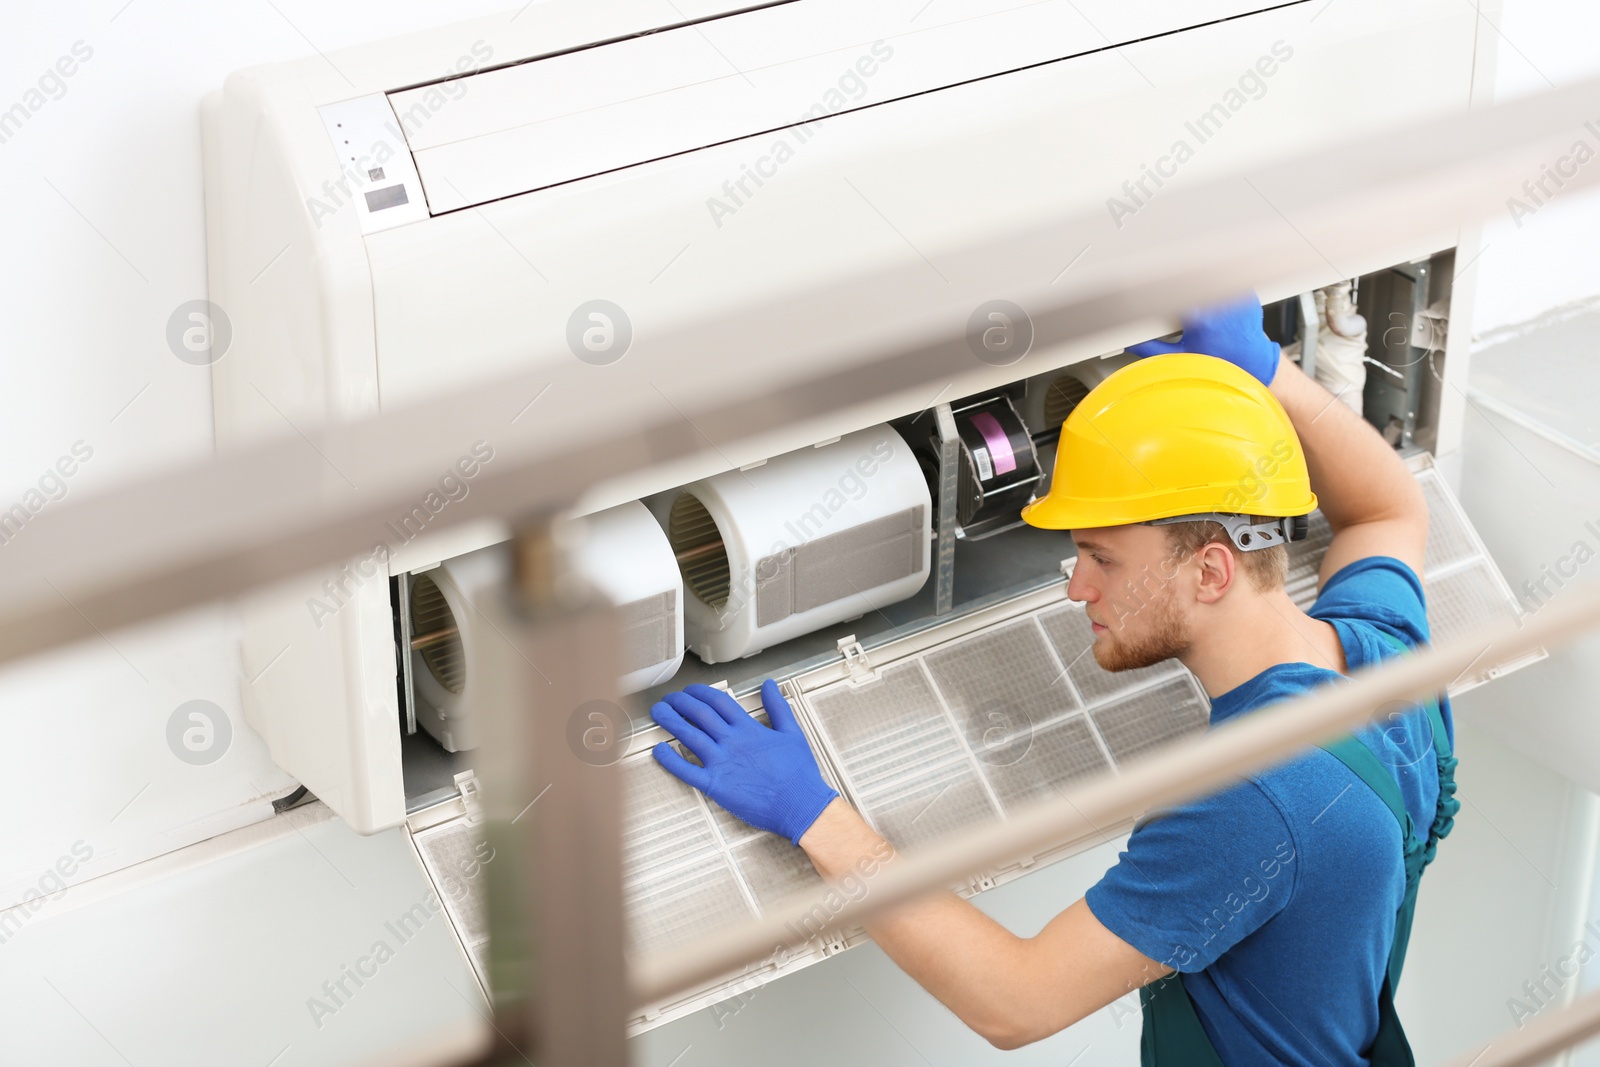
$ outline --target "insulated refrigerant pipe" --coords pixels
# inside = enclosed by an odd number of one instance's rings
[[[804,942],[818,932],[817,916],[827,916],[821,928],[838,931],[933,890],[967,879],[968,873],[1014,860],[1133,819],[1144,811],[1194,799],[1367,722],[1392,702],[1417,700],[1442,689],[1481,661],[1505,662],[1543,646],[1559,646],[1600,625],[1600,583],[1591,583],[1549,603],[1521,625],[1497,623],[1353,674],[1348,684],[1323,687],[1263,713],[1248,715],[1215,729],[1194,744],[1164,751],[1128,766],[1122,775],[1077,786],[1000,824],[977,827],[899,859],[872,877],[863,896],[832,907],[829,892],[792,901],[757,919],[704,938],[689,949],[645,958],[631,968],[634,1005],[647,1005]]]

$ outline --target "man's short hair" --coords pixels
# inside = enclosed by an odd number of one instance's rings
[[[1248,576],[1255,589],[1261,592],[1269,592],[1284,587],[1288,568],[1288,551],[1285,545],[1280,544],[1264,549],[1241,551],[1233,544],[1226,529],[1219,523],[1209,519],[1167,524],[1160,527],[1167,532],[1169,546],[1179,558],[1187,559],[1209,543],[1216,542],[1223,544],[1235,557],[1237,566]]]

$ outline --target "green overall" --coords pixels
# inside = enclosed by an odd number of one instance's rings
[[[1393,1004],[1407,950],[1420,878],[1425,867],[1433,860],[1439,839],[1449,834],[1460,803],[1455,797],[1454,770],[1458,760],[1452,755],[1437,697],[1426,704],[1438,771],[1439,789],[1435,818],[1425,842],[1417,837],[1413,819],[1405,807],[1396,780],[1385,765],[1352,734],[1322,747],[1340,760],[1378,795],[1399,822],[1404,846],[1405,895],[1398,911],[1386,976],[1379,994],[1379,1024],[1376,1038],[1366,1054],[1373,1065],[1412,1067],[1415,1061]],[[1203,1028],[1178,972],[1140,989],[1142,1011],[1141,1062],[1144,1067],[1225,1067]],[[1386,633],[1390,643],[1403,650],[1406,646]]]

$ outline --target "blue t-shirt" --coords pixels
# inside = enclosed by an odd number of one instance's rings
[[[1292,1064],[1320,1067],[1365,1064],[1361,1054],[1377,1033],[1378,1001],[1404,888],[1401,836],[1394,816],[1373,791],[1333,755],[1317,748],[1211,796],[1170,809],[1136,826],[1116,865],[1085,896],[1100,923],[1142,953],[1180,972],[1203,1026],[1223,1062],[1231,1066]],[[1348,564],[1328,580],[1309,614],[1336,627],[1351,672],[1397,653],[1378,630],[1414,646],[1429,640],[1422,585],[1412,568],[1391,557],[1370,557]],[[1434,819],[1438,782],[1430,725],[1422,706],[1411,703],[1355,732],[1394,773],[1419,834],[1426,834]],[[1325,684],[1348,682],[1341,674],[1304,663],[1278,664],[1212,701],[1211,725]],[[1453,747],[1453,723],[1447,700],[1441,714]]]

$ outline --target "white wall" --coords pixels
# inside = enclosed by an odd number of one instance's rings
[[[219,5],[180,0],[107,0],[90,4],[18,6],[0,42],[0,112],[23,105],[0,135],[0,198],[6,207],[0,289],[8,295],[0,322],[0,360],[9,404],[0,426],[0,509],[19,501],[76,442],[91,455],[64,480],[66,494],[90,494],[173,463],[210,454],[212,439],[209,370],[179,361],[166,344],[167,320],[180,304],[206,295],[199,102],[233,70],[506,9],[492,0],[459,3],[281,0],[263,4]],[[0,812],[0,905],[13,903],[81,842],[89,862],[69,861],[73,878],[94,875],[271,814],[266,800],[293,787],[240,717],[240,672],[233,615],[220,605],[130,633],[117,633],[0,673]],[[231,721],[233,740],[223,757],[204,767],[182,762],[167,748],[167,723],[178,705],[197,698],[218,704]]]
[[[1397,1008],[1420,1064],[1476,1054],[1497,1035],[1527,1019],[1510,1011],[1510,998],[1527,998],[1521,986],[1568,952],[1587,911],[1594,859],[1592,837],[1600,799],[1533,759],[1502,744],[1483,723],[1506,712],[1509,704],[1492,684],[1455,701],[1458,757],[1458,795],[1463,807],[1423,881]]]
[[[1576,541],[1600,544],[1585,523],[1600,522],[1600,466],[1528,427],[1529,422],[1590,447],[1598,444],[1594,337],[1600,328],[1600,258],[1593,253],[1600,230],[1600,194],[1563,191],[1547,178],[1544,190],[1507,189],[1507,208],[1485,223],[1475,277],[1476,297],[1472,326],[1477,343],[1469,384],[1478,399],[1466,414],[1463,501],[1525,606],[1535,609],[1549,597],[1523,583],[1544,578],[1565,559],[1568,568]],[[1600,728],[1594,720],[1592,695],[1600,681],[1600,638],[1592,635],[1541,665],[1484,691],[1482,728],[1541,767],[1600,792]],[[1502,101],[1600,74],[1600,54],[1592,45],[1600,26],[1600,7],[1574,0],[1502,0],[1503,9],[1490,15],[1497,30],[1495,98]],[[1583,791],[1584,803],[1567,825],[1568,853],[1561,894],[1588,894],[1575,908],[1568,899],[1547,914],[1546,963],[1553,966],[1581,943],[1600,954],[1600,940],[1583,923],[1600,924],[1593,795]],[[1594,128],[1575,134],[1573,164],[1582,153],[1587,167],[1600,165],[1599,114]],[[1532,1003],[1520,983],[1540,980],[1537,969],[1505,983],[1506,1004],[1493,1018],[1509,1026],[1513,997]],[[1564,998],[1600,986],[1599,955],[1559,991]],[[1526,916],[1525,904],[1511,897],[1500,914],[1482,916],[1487,923],[1517,922]],[[1600,1043],[1590,1042],[1572,1054],[1574,1064],[1600,1064]],[[1506,418],[1485,398],[1497,398],[1528,418]],[[1580,573],[1576,580],[1594,583],[1595,575]]]
[[[1536,205],[1520,187],[1504,191],[1535,210],[1514,220],[1510,206],[1486,220],[1482,257],[1475,267],[1478,290],[1473,330],[1481,335],[1523,323],[1558,305],[1600,297],[1600,258],[1594,255],[1593,237],[1600,234],[1600,191],[1564,192],[1548,180],[1545,188],[1555,194]],[[1578,0],[1501,0],[1498,14],[1494,4],[1484,4],[1485,24],[1496,44],[1495,100],[1507,100],[1600,74],[1600,51],[1593,46],[1600,33],[1600,6]],[[1596,157],[1585,166],[1600,166],[1600,132],[1582,135]]]

